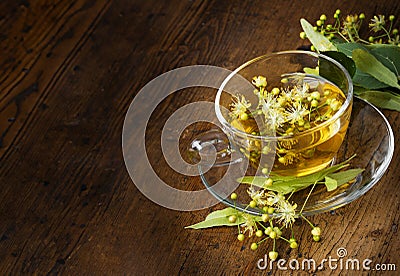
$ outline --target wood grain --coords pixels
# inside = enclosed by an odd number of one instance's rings
[[[264,250],[250,251],[250,242],[237,243],[235,229],[223,228],[200,231],[183,229],[188,225],[200,221],[212,210],[221,209],[222,205],[195,212],[181,212],[169,210],[155,204],[140,193],[130,179],[124,164],[121,147],[122,126],[126,111],[135,95],[145,84],[164,72],[186,65],[207,64],[233,69],[247,60],[265,53],[296,48],[307,43],[299,39],[299,18],[316,19],[321,13],[332,14],[339,7],[344,14],[365,12],[367,18],[376,13],[400,15],[400,4],[396,1],[347,1],[339,4],[335,1],[247,1],[90,1],[82,0],[60,1],[6,1],[0,3],[0,250],[0,273],[4,275],[37,274],[63,274],[194,275],[250,275],[255,274],[284,275],[291,271],[258,271],[256,263],[265,254]],[[318,244],[311,242],[307,225],[297,225],[300,243],[298,250],[289,251],[283,243],[278,247],[282,258],[312,258],[319,260],[335,255],[338,247],[345,247],[352,258],[372,259],[374,263],[395,263],[400,270],[399,213],[399,148],[396,147],[391,166],[378,184],[363,197],[334,212],[316,216],[312,219],[325,230],[322,242]],[[149,123],[148,155],[163,177],[173,179],[190,187],[201,187],[200,178],[177,176],[160,157],[158,134],[168,116],[175,108],[199,99],[212,101],[214,91],[202,95],[191,90],[170,97],[161,104]],[[400,134],[400,114],[385,110],[397,138]],[[304,274],[333,275],[348,275],[347,271],[304,272]],[[371,271],[370,275],[380,275],[379,271]]]

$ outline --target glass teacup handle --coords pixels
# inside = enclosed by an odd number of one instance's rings
[[[193,140],[190,145],[189,152],[192,162],[209,167],[214,167],[225,166],[236,163],[241,162],[243,158],[234,158],[233,152],[234,152],[230,145],[229,140],[224,132],[219,129],[212,129],[202,133]]]

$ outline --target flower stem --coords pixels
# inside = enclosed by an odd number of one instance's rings
[[[264,230],[268,228],[264,226],[261,222],[257,221],[259,225],[263,228],[264,228]]]
[[[281,239],[289,243],[291,242],[285,238],[281,236],[280,239]]]
[[[301,215],[302,218],[313,228],[314,228],[314,226],[305,216]]]
[[[307,202],[317,183],[318,181],[319,180],[315,181],[308,195],[307,196],[307,197],[301,209],[300,213],[301,215]]]
[[[239,219],[239,213],[236,207],[236,200],[234,200],[234,209],[236,210],[236,214],[238,221]],[[238,232],[240,235],[240,229],[239,222],[237,224]]]
[[[265,238],[261,240],[262,241],[257,242],[257,246],[258,245],[262,243],[266,240],[270,238],[268,237]]]

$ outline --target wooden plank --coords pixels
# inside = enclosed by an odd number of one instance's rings
[[[317,19],[321,13],[332,14],[338,7],[345,13],[365,12],[368,17],[374,13],[399,14],[399,4],[386,0],[377,3],[352,0],[338,5],[336,1],[302,1],[258,2],[242,1],[92,1],[79,0],[75,1],[1,1],[0,6],[0,136],[0,274],[64,274],[194,275],[247,275],[267,273],[257,269],[257,262],[270,249],[264,245],[256,252],[251,251],[249,240],[242,244],[236,240],[236,229],[219,228],[200,231],[184,229],[187,225],[200,221],[212,210],[221,209],[222,205],[195,212],[181,212],[169,210],[155,204],[142,195],[133,184],[126,171],[121,150],[121,133],[125,113],[135,95],[145,84],[166,71],[186,65],[207,64],[233,69],[247,60],[267,52],[297,48],[306,42],[298,38],[300,18]],[[337,247],[345,247],[352,258],[371,258],[374,263],[400,263],[398,255],[400,244],[398,240],[399,200],[397,191],[399,151],[397,146],[391,167],[379,183],[362,198],[330,214],[317,215],[312,219],[325,231],[320,244],[311,242],[308,224],[296,225],[300,249],[289,251],[285,243],[279,243],[278,249],[284,259],[305,257],[319,260],[336,254]],[[170,97],[158,107],[149,124],[147,144],[149,159],[160,176],[178,187],[197,189],[202,187],[199,177],[178,176],[161,157],[159,135],[165,121],[176,108],[192,101],[213,99],[215,91],[189,89]],[[400,134],[399,113],[385,111],[397,138]],[[275,269],[270,275],[286,275]],[[323,275],[338,273],[324,270]]]
[[[9,17],[7,24],[4,28],[2,48],[3,54],[0,60],[0,64],[3,71],[0,82],[1,95],[0,104],[0,114],[9,120],[2,121],[0,141],[0,156],[3,155],[22,127],[28,121],[27,117],[36,109],[46,109],[45,103],[38,105],[39,97],[46,97],[49,92],[48,88],[70,64],[82,45],[86,41],[93,30],[94,26],[107,5],[102,1],[95,3],[91,1],[73,1],[54,4],[45,1],[31,3],[26,0],[25,5],[14,7],[4,20]],[[48,93],[41,93],[45,89]]]

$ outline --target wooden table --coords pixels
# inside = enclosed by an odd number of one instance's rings
[[[340,4],[336,1],[128,1],[83,0],[53,1],[5,0],[0,3],[0,212],[0,274],[66,274],[193,275],[245,275],[267,273],[258,269],[256,263],[266,253],[262,250],[250,251],[250,242],[240,244],[236,239],[236,231],[230,228],[218,228],[201,231],[189,230],[183,228],[201,220],[212,210],[221,209],[222,205],[195,212],[183,212],[166,209],[154,203],[141,194],[132,182],[125,167],[121,147],[121,134],[125,114],[136,93],[147,83],[164,72],[187,65],[206,64],[231,69],[256,56],[280,50],[295,49],[308,43],[299,39],[300,26],[299,19],[304,17],[313,22],[323,13],[331,16],[338,7],[344,14],[364,12],[368,18],[377,13],[400,16],[400,3],[392,0],[370,1],[351,0]],[[399,213],[399,147],[396,147],[391,166],[379,183],[363,197],[334,212],[316,216],[312,219],[325,230],[321,243],[311,242],[308,225],[298,225],[300,247],[290,252],[285,244],[279,247],[281,258],[312,258],[319,260],[334,255],[338,247],[344,247],[352,258],[370,259],[375,263],[394,263],[400,270]],[[149,125],[148,140],[153,166],[166,177],[173,173],[151,147],[158,145],[158,130],[162,127],[170,108],[176,108],[195,99],[192,94],[184,92],[163,102]],[[400,136],[400,117],[398,112],[384,111],[394,130],[396,137]],[[176,178],[193,186],[202,187],[199,177]],[[212,102],[215,92],[198,98]],[[326,270],[317,275],[341,272]],[[280,274],[275,268],[270,274]],[[374,270],[371,275],[381,274]]]

